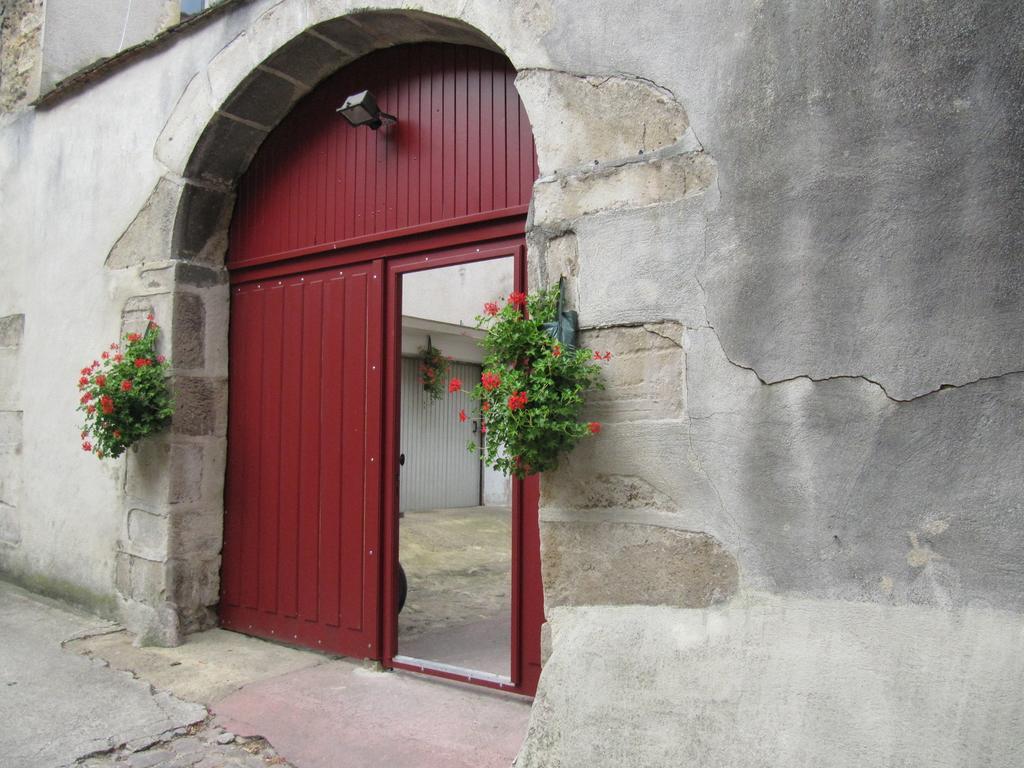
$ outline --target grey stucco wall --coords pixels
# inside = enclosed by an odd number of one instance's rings
[[[1016,765],[1024,737],[1019,690],[1024,633],[1022,402],[1024,398],[1024,222],[1024,11],[1019,4],[959,2],[591,2],[460,3],[437,0],[416,5],[481,31],[511,58],[535,131],[542,177],[535,186],[529,251],[534,281],[566,274],[590,344],[614,352],[607,389],[589,407],[606,428],[543,482],[542,539],[551,645],[521,763],[529,766],[659,765]],[[86,350],[116,332],[128,297],[168,290],[151,264],[172,257],[183,178],[212,171],[192,154],[205,128],[255,67],[310,26],[347,12],[346,2],[268,0],[242,4],[219,20],[46,110],[29,111],[0,130],[0,251],[8,255],[10,280],[0,284],[0,316],[25,315],[20,357],[24,429],[18,543],[0,543],[0,569],[114,599],[117,540],[128,537],[124,465],[101,466],[74,448],[73,385],[77,356],[57,365],[29,352],[54,336],[70,349]],[[415,22],[366,20],[369,47],[431,34]],[[223,365],[223,350],[211,335],[205,370]],[[205,306],[223,313],[227,300],[211,288]],[[224,227],[215,210],[207,235]]]

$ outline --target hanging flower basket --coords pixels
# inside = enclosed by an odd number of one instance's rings
[[[421,360],[419,366],[419,375],[423,389],[432,400],[438,400],[442,398],[446,379],[450,370],[451,359],[443,355],[437,348],[433,347],[428,336],[428,343],[426,348],[420,350]]]
[[[159,328],[151,314],[144,334],[129,333],[122,344],[114,343],[89,365],[81,369],[78,384],[80,399],[78,410],[85,414],[85,423],[81,431],[82,449],[95,454],[100,459],[118,457],[129,447],[142,439],[163,429],[168,423],[173,413],[171,394],[167,382],[168,364],[163,356],[156,354],[155,349]]]
[[[485,304],[483,314],[476,317],[478,327],[487,329],[482,344],[486,353],[481,379],[468,394],[478,403],[477,414],[485,440],[481,451],[485,464],[506,474],[522,477],[555,469],[561,457],[573,449],[579,441],[600,432],[600,422],[580,422],[586,390],[602,387],[600,363],[611,360],[611,352],[600,353],[568,346],[559,340],[558,321],[562,316],[559,286],[529,294],[513,292],[502,307],[496,301]],[[478,448],[472,440],[467,447],[472,451]],[[465,422],[467,415],[463,410],[458,417]]]

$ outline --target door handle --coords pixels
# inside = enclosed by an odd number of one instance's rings
[[[405,454],[401,452],[398,461],[399,466],[404,466],[405,462]]]

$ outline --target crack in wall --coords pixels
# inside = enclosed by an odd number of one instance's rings
[[[742,364],[730,358],[715,327],[709,324],[707,327],[715,336],[726,360],[733,366],[753,373],[761,385],[772,386],[803,380],[818,383],[843,380],[863,381],[874,386],[890,401],[897,404],[905,404],[929,397],[943,391],[954,389],[961,389],[976,384],[1012,376],[1024,374],[1024,370],[1014,370],[977,378],[960,384],[943,383],[927,392],[904,399],[893,397],[882,383],[862,374],[839,374],[817,377],[807,374],[798,374],[778,379],[766,379],[752,366]]]

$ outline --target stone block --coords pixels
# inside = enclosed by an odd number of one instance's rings
[[[170,520],[170,551],[174,557],[190,561],[195,560],[208,559],[219,556],[223,543],[224,511],[222,506],[197,505],[192,507],[171,509]]]
[[[122,341],[127,334],[132,333],[144,334],[149,324],[149,315],[153,315],[157,324],[165,324],[173,318],[172,305],[173,293],[168,292],[132,297],[127,300],[122,311],[121,334]],[[156,347],[158,353],[167,354],[169,342],[165,334],[161,333],[158,337]]]
[[[203,503],[215,509],[218,518],[223,517],[224,483],[227,454],[227,440],[225,435],[218,437],[205,437],[200,440],[203,450],[201,498]]]
[[[551,237],[539,229],[533,229],[527,236],[530,250],[528,259],[529,281],[531,285],[540,286],[554,285],[563,276],[568,278],[566,296],[566,309],[576,309],[578,304],[575,278],[579,271],[578,245],[575,233],[571,232]]]
[[[173,241],[173,258],[214,267],[222,267],[227,246],[227,229],[234,203],[234,194],[193,184],[186,184],[182,194],[175,222],[175,231]]]
[[[541,641],[541,664],[542,668],[546,664],[552,653],[552,638],[551,625],[546,621],[541,627],[540,637]]]
[[[21,350],[17,347],[0,347],[0,409],[18,409],[21,404]]]
[[[127,458],[125,489],[129,497],[146,502],[158,508],[168,499],[169,477],[169,468],[172,446],[166,436],[156,436],[139,442],[126,452]]]
[[[383,41],[379,40],[361,25],[354,23],[351,16],[345,16],[330,19],[314,26],[311,30],[329,40],[353,58],[358,58],[384,45]]]
[[[706,222],[705,197],[700,195],[682,201],[632,210],[590,215],[577,219],[573,225],[578,245],[578,276],[575,282],[581,322],[584,326],[620,325],[671,320],[690,327],[707,325],[703,291],[699,282],[699,272],[704,260]]]
[[[208,73],[204,71],[192,77],[156,141],[154,155],[173,173],[183,176],[190,156],[205,127],[206,122],[214,112],[215,108]]]
[[[17,546],[21,541],[21,529],[18,509],[3,500],[0,500],[0,544],[11,546]]]
[[[226,284],[228,280],[228,273],[223,267],[211,266],[189,262],[181,262],[175,265],[175,277],[179,287],[185,286],[195,288],[206,288]]]
[[[593,171],[541,178],[534,186],[534,221],[536,225],[557,227],[587,214],[672,202],[700,193],[710,185],[715,177],[714,162],[702,152],[688,152],[652,158],[648,160],[609,167],[595,166]]]
[[[343,53],[335,46],[316,34],[302,34],[284,46],[264,62],[265,67],[284,73],[293,79],[312,87],[350,61],[352,57]]]
[[[0,317],[0,347],[17,347],[21,345],[24,334],[25,317],[23,313]]]
[[[174,405],[175,411],[172,420],[172,432],[184,435],[223,435],[226,431],[227,397],[227,381],[224,379],[178,376],[173,378]]]
[[[141,548],[154,553],[166,554],[168,550],[168,520],[166,515],[162,515],[138,508],[133,508],[128,511],[127,520],[127,528],[128,538],[134,549]]]
[[[709,606],[725,601],[737,591],[738,573],[736,560],[712,537],[705,534],[630,523],[606,522],[577,522],[541,522],[542,565],[546,607],[589,605],[663,605],[692,608]]]
[[[151,606],[158,606],[165,598],[167,584],[165,563],[144,558],[124,552],[118,552],[116,556],[115,583],[119,593],[125,598]]]
[[[139,647],[155,646],[160,647],[174,647],[181,644],[183,639],[183,634],[178,609],[174,604],[164,601],[155,606],[148,614],[145,624],[139,628],[134,644]]]
[[[185,170],[185,175],[221,185],[229,185],[239,178],[266,137],[266,131],[219,114],[213,117],[196,144]]]
[[[174,559],[168,563],[168,575],[175,605],[185,612],[198,612],[215,605],[219,602],[220,577],[220,554],[204,557],[191,557],[187,559]]]
[[[156,293],[171,293],[175,288],[175,263],[169,258],[162,262],[157,262],[140,265],[137,271],[138,279],[144,289]],[[114,280],[118,279],[115,275]]]
[[[204,303],[201,296],[194,293],[180,291],[175,294],[173,302],[173,318],[172,322],[173,334],[171,360],[176,370],[201,369],[205,366],[205,346],[206,328]]]
[[[5,504],[12,508],[20,507],[23,479],[22,456],[22,447],[20,443],[0,444],[0,504]]]
[[[19,410],[0,410],[0,446],[5,446],[9,447],[20,446],[23,434],[23,412]]]
[[[619,75],[585,76],[545,69],[521,71],[516,78],[516,86],[529,114],[536,139],[538,160],[542,174],[550,174],[559,170],[599,161],[603,162],[635,157],[675,144],[686,136],[689,123],[686,112],[670,92],[647,81]]]
[[[158,182],[142,208],[112,247],[105,262],[107,269],[118,269],[150,263],[158,263],[171,258],[172,239],[174,224],[182,191],[182,184],[163,177]]]
[[[273,127],[285,116],[308,89],[297,85],[293,82],[265,69],[256,69],[244,80],[238,86],[221,107],[221,113],[232,116],[251,123],[255,123],[269,130]]]
[[[586,413],[588,420],[596,420],[604,423],[675,419],[682,418],[684,406],[684,359],[682,347],[682,327],[674,323],[660,323],[641,327],[610,328],[585,332],[580,335],[580,344],[597,351],[613,353],[611,362],[601,363],[605,390],[594,390],[587,394]]]
[[[205,363],[205,375],[226,378],[228,374],[230,311],[230,289],[226,282],[202,291],[206,318]]]
[[[607,423],[599,435],[581,442],[556,472],[546,473],[542,480],[541,519],[554,521],[575,520],[627,521],[676,529],[707,532],[733,551],[737,541],[734,519],[722,505],[719,494],[690,444],[690,425],[684,420]]]
[[[201,445],[187,443],[172,445],[170,463],[168,470],[170,474],[168,500],[171,504],[196,502],[202,497],[203,479],[203,449]]]

